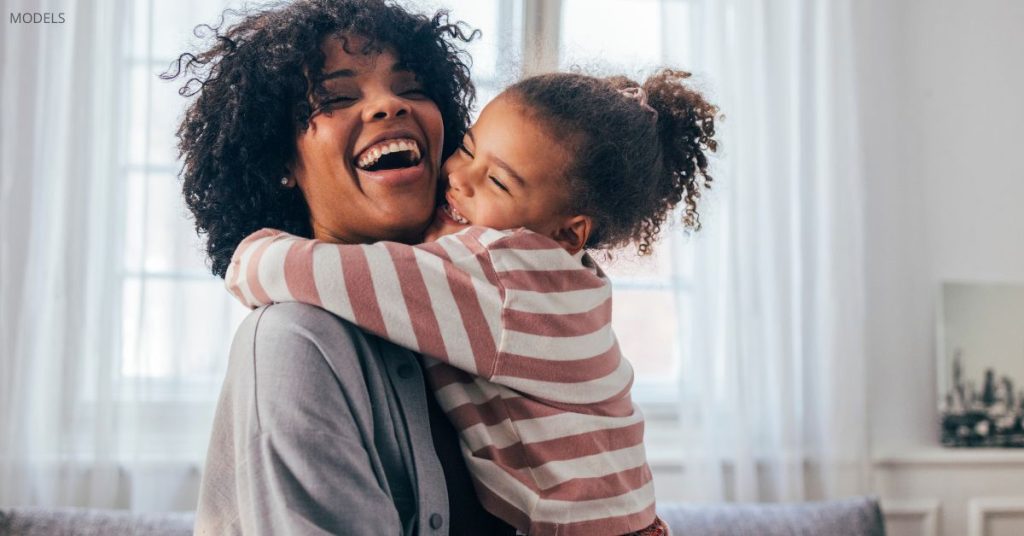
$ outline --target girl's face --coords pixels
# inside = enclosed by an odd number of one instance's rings
[[[429,238],[452,233],[473,224],[502,230],[523,227],[558,240],[568,224],[582,217],[568,214],[570,198],[564,176],[571,157],[561,140],[554,139],[528,112],[513,96],[502,94],[484,108],[477,121],[467,132],[460,147],[442,166],[442,176],[447,179],[446,203],[439,207],[435,221],[428,232]]]
[[[436,181],[443,141],[443,126],[439,108],[424,93],[415,73],[403,68],[389,48],[379,53],[360,54],[365,40],[349,36],[347,53],[340,39],[330,39],[324,44],[325,60],[323,78],[322,111],[315,113],[308,128],[297,140],[297,158],[290,171],[309,206],[312,227],[315,238],[333,242],[360,243],[382,240],[412,242],[418,240],[434,213]]]

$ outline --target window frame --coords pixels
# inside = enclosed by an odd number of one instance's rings
[[[497,91],[502,85],[501,73],[509,72],[516,63],[516,34],[523,54],[518,75],[525,76],[558,69],[561,54],[562,0],[496,0],[499,28],[496,76],[476,80],[478,88],[484,93]],[[680,369],[685,358],[678,349],[672,357],[672,373],[667,380],[657,381],[639,376],[634,384],[633,397],[653,417],[675,418],[681,394]],[[673,300],[684,294],[693,300],[693,277],[678,275],[684,273],[679,257],[680,239],[672,238],[662,243],[660,247],[670,250],[670,275],[661,279],[612,277],[613,288],[619,293],[653,288],[673,295]],[[118,278],[122,294],[130,280],[144,286],[148,280],[195,281],[216,279],[207,272],[146,269],[145,259],[137,269],[126,266],[122,253]],[[153,52],[153,0],[148,0],[147,48],[143,51],[129,51],[125,58],[126,67],[130,69],[141,64],[151,73],[162,71],[173,58],[154,57]],[[126,156],[121,169],[124,186],[136,174],[146,181],[157,180],[163,175],[177,176],[178,170],[175,165],[150,162],[148,156],[143,163],[133,162]],[[195,392],[194,388],[181,385],[194,383],[204,389],[210,386],[207,378],[193,380],[169,376],[166,380],[167,388],[157,390],[168,393]],[[130,402],[133,381],[160,382],[159,378],[143,378],[120,375],[121,367],[128,356],[122,355],[117,368],[121,382],[128,385],[121,398]],[[149,76],[146,82],[145,106],[146,124],[152,124],[152,88],[156,80]],[[189,401],[190,397],[167,395],[166,403],[179,403]],[[127,335],[123,331],[124,318],[122,313],[117,334],[124,346]],[[148,153],[149,139],[143,142]],[[481,99],[476,112],[485,102]],[[129,100],[136,98],[128,91]]]
[[[525,77],[559,69],[562,41],[561,37],[563,0],[523,0],[523,20],[524,64],[520,75]],[[635,379],[631,395],[634,401],[644,408],[649,424],[661,429],[664,435],[676,435],[680,401],[685,397],[681,375],[686,356],[682,354],[693,350],[685,343],[686,349],[680,348],[672,357],[672,371],[668,380],[660,381],[638,375]],[[672,294],[674,300],[685,294],[692,304],[694,297],[694,278],[692,272],[686,276],[680,256],[688,252],[692,254],[692,248],[676,236],[669,237],[670,228],[663,238],[660,247],[670,250],[670,274],[659,281],[634,278],[610,277],[614,291],[629,291],[635,289],[650,289],[652,285]],[[666,5],[667,0],[656,0],[663,14],[670,7]],[[692,23],[688,38],[692,50],[695,43]],[[670,35],[663,26],[663,50],[667,48],[666,36]],[[697,0],[670,0],[679,3],[697,4]],[[678,211],[673,218],[679,222]],[[662,24],[668,24],[663,16]]]

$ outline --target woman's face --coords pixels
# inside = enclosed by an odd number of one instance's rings
[[[414,73],[401,67],[394,52],[385,47],[384,52],[361,54],[365,40],[349,36],[347,53],[339,38],[328,39],[323,46],[325,57],[321,111],[315,112],[308,128],[297,138],[297,157],[290,171],[308,203],[314,237],[326,241],[345,243],[362,243],[384,240],[410,242],[418,240],[433,216],[436,184],[443,141],[442,117],[437,106],[424,92]]]

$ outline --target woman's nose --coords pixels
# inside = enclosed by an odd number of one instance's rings
[[[406,115],[410,112],[408,103],[397,95],[386,93],[377,96],[372,97],[364,108],[363,115],[363,120],[367,122],[399,117]]]

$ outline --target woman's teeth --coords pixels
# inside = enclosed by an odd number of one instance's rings
[[[393,139],[383,141],[373,145],[362,152],[357,161],[357,166],[364,169],[372,166],[377,163],[380,158],[385,155],[405,151],[409,151],[411,154],[410,162],[418,163],[421,154],[417,142],[411,139]]]
[[[457,209],[449,204],[445,204],[444,209],[445,213],[455,221],[458,223],[466,225],[470,224],[470,221],[468,220],[457,211]]]

